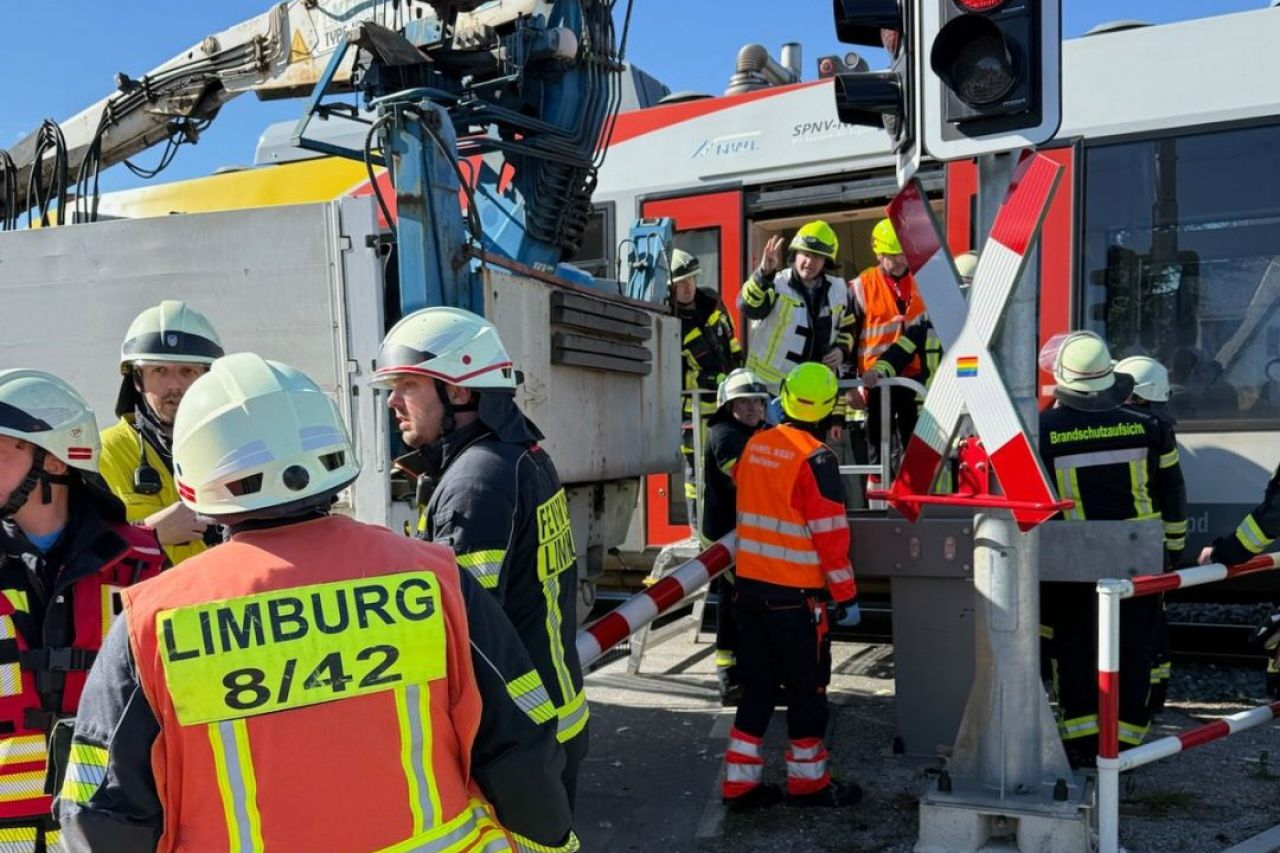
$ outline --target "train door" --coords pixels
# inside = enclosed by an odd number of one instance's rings
[[[738,293],[745,274],[743,238],[743,194],[741,188],[733,187],[695,193],[643,199],[639,215],[646,218],[672,216],[676,230],[676,246],[698,257],[702,268],[700,286],[716,288],[732,317],[736,328],[742,330],[737,305]],[[674,475],[653,475],[646,478],[646,538],[648,546],[659,547],[686,538],[691,534],[684,496],[684,478],[682,472]],[[673,436],[672,441],[679,441],[679,436]]]

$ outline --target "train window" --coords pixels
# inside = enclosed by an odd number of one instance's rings
[[[615,260],[615,249],[612,238],[614,231],[613,224],[615,206],[613,202],[595,204],[590,214],[579,251],[571,263],[598,278],[613,279],[617,277],[618,272]]]
[[[1184,427],[1217,428],[1227,425],[1272,429],[1280,419],[1280,193],[1280,125],[1198,133],[1086,147],[1083,254],[1083,325],[1107,337],[1116,358],[1145,353],[1161,360],[1170,369],[1173,392],[1170,407]]]
[[[680,231],[675,234],[675,246],[699,258],[701,271],[698,284],[702,288],[711,288],[719,294],[722,290],[720,270],[721,232],[718,227]]]

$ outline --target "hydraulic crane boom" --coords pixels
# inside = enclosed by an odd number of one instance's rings
[[[45,225],[71,221],[71,214],[53,215],[74,183],[79,185],[78,197],[94,193],[97,172],[165,141],[194,141],[224,104],[242,93],[253,92],[263,99],[305,96],[313,89],[347,30],[369,21],[397,30],[411,21],[448,21],[455,33],[479,32],[533,10],[534,0],[453,3],[418,0],[288,0],[255,17],[208,37],[141,76],[117,75],[117,91],[60,124],[49,119],[6,152],[0,149],[0,229],[13,226],[22,212],[36,207]],[[332,77],[331,89],[349,88],[355,56],[350,54]]]

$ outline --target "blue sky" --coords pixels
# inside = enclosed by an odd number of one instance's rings
[[[6,33],[27,35],[5,39],[6,72],[0,79],[0,147],[9,147],[46,118],[65,119],[112,91],[116,71],[140,75],[211,34],[268,9],[270,0],[130,0],[126,3],[66,0],[55,2],[6,3]],[[627,57],[676,89],[721,93],[732,73],[737,49],[748,42],[764,42],[776,56],[781,43],[795,40],[804,44],[805,78],[813,77],[817,57],[850,49],[835,41],[831,0],[635,0]],[[263,103],[248,95],[229,104],[196,147],[184,147],[163,178],[170,179],[206,174],[223,165],[250,163],[259,132],[270,122],[297,117],[302,108],[298,101]],[[1269,0],[1065,0],[1065,36],[1076,37],[1100,22],[1137,18],[1157,23],[1265,7]],[[143,182],[118,166],[103,175],[103,190],[131,187]],[[141,165],[152,166],[160,154],[159,147],[134,158]]]

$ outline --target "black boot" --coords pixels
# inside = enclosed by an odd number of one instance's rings
[[[737,797],[724,797],[723,801],[729,811],[735,813],[742,813],[760,810],[778,803],[784,798],[779,786],[763,783],[753,788],[745,794]]]
[[[788,795],[788,805],[799,807],[815,807],[836,808],[849,807],[861,801],[863,792],[861,788],[856,782],[840,782],[833,780],[829,785],[815,792],[801,795]]]

